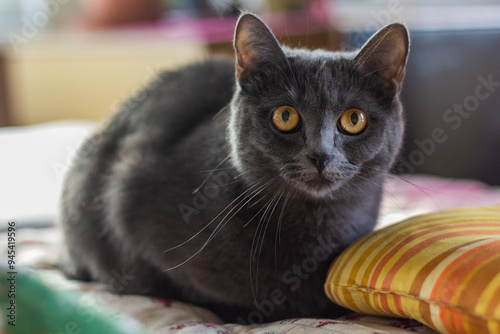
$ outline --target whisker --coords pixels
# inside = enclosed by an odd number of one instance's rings
[[[173,250],[182,246],[192,240],[201,233],[209,226],[226,210],[235,202],[241,197],[245,195],[248,192],[252,190],[252,188],[255,188],[262,179],[258,179],[260,180],[255,181],[248,189],[241,194],[224,208],[221,212],[199,231],[191,237],[185,241],[178,245],[168,249],[163,252],[165,253],[172,250]]]
[[[277,244],[280,243],[280,239],[279,234],[281,226],[282,219],[284,214],[285,208],[288,202],[288,200],[292,190],[290,189],[287,193],[287,194],[285,198],[283,206],[279,216],[278,222],[276,230],[275,241],[275,270],[277,266]]]
[[[439,193],[447,195],[454,196],[454,194],[449,193],[439,192],[435,190],[426,188],[418,185],[408,180],[407,180],[401,176],[389,173],[382,169],[371,166],[366,166],[366,167],[379,172],[383,173],[383,175],[389,177],[398,179],[409,184],[413,186],[423,193],[434,203],[435,207],[441,210],[440,206],[431,195],[431,194],[425,191],[426,190],[430,192]]]
[[[256,278],[256,292],[258,292],[259,278],[259,272],[260,258],[262,253],[262,249],[265,239],[266,232],[272,217],[272,215],[280,198],[281,198],[281,194],[276,201],[271,211],[267,216],[267,221],[268,222],[264,223],[264,227],[261,236],[260,246],[258,246],[259,242],[257,242],[257,245],[259,249],[258,251],[256,267],[255,280]],[[272,202],[269,206],[269,209],[272,205]]]
[[[238,179],[240,180],[232,181],[227,183],[221,184],[215,184],[211,186],[209,185],[205,186],[204,189],[211,189],[220,187],[224,187],[230,185],[242,182],[243,181],[245,180],[241,179]]]
[[[165,272],[173,270],[180,267],[189,261],[197,255],[199,254],[199,250],[198,252],[196,252],[191,256],[184,261],[174,266],[163,270],[162,272]]]
[[[258,240],[260,233],[261,227],[263,220],[262,218],[264,217],[269,207],[276,195],[276,193],[257,213],[249,222],[244,225],[244,227],[247,226],[265,207],[265,211],[258,224],[252,240],[252,242],[250,254],[249,266],[250,282],[252,293],[254,298],[254,302],[257,303],[256,294],[258,290],[258,276],[256,281],[256,285],[254,286],[253,282],[252,273],[252,261],[256,254],[256,239]],[[255,248],[255,254],[254,251],[254,246]]]
[[[232,168],[228,167],[226,168],[219,168],[215,169],[203,170],[199,172],[201,173],[209,173],[219,171],[228,170]]]
[[[230,107],[230,104],[228,105],[227,106],[223,108],[213,116],[212,120],[214,120],[223,112]]]
[[[256,233],[254,236],[254,240],[255,242],[255,235],[256,237],[257,235],[257,240],[260,236],[260,228],[259,228],[265,220],[269,211],[269,210],[273,203],[278,193],[275,193],[271,198],[264,206],[265,210],[259,221]],[[254,243],[253,241],[252,243],[251,258],[252,256],[255,258],[257,254],[257,249],[256,247],[254,252]],[[258,246],[259,242],[257,242]]]
[[[258,204],[260,201],[264,199],[264,197],[263,197],[259,199],[249,206],[249,208],[251,208]],[[243,226],[245,227],[249,224],[247,223]]]
[[[246,171],[239,174],[234,177],[234,179],[236,179],[242,176],[243,175],[244,175],[252,171],[252,169],[250,169]]]
[[[282,196],[285,191],[285,186],[282,186],[275,195],[273,199],[273,200],[268,207],[268,210],[272,205],[273,206],[271,211],[264,214],[263,219],[264,217],[263,221],[265,221],[267,215],[267,221],[264,225],[264,227],[261,238],[258,255],[257,257],[256,272],[256,293],[258,290],[258,281],[259,273],[260,257],[261,255],[265,237],[267,229],[271,221],[272,217],[277,205],[279,202]],[[273,201],[274,203],[274,207],[273,205]]]
[[[263,205],[259,211],[242,227],[244,228],[250,224],[258,215],[263,210],[264,210],[269,202],[269,201],[264,205]],[[263,197],[256,202],[251,205],[250,208],[254,206],[259,202],[265,198]]]
[[[452,196],[456,196],[456,195],[449,193],[440,192],[420,186],[410,181],[405,179],[402,177],[388,173],[385,173],[386,176],[396,178],[409,184],[413,186],[423,193],[434,203],[435,207],[441,210],[440,206],[431,195],[427,191],[431,192],[431,191],[437,194],[443,194]]]
[[[377,186],[381,189],[382,189],[383,193],[393,200],[400,209],[404,210],[404,208],[399,202],[396,197],[387,191],[383,186],[384,185],[379,184],[374,181],[364,177],[360,175],[355,175],[355,176],[365,180]]]
[[[227,213],[225,217],[221,219],[221,220],[210,236],[205,243],[200,251],[214,238],[235,215],[248,203],[271,183],[274,179],[269,181],[265,184],[259,187],[256,191],[259,191],[244,203],[245,199],[245,198],[238,204],[230,211]],[[235,209],[238,207],[239,205],[239,207],[235,213],[228,219],[226,219],[229,214]],[[219,229],[220,228],[218,227],[222,225],[223,226]]]
[[[208,180],[212,174],[214,172],[211,172],[205,179],[198,188],[194,189],[192,193],[193,195],[197,193],[203,186]],[[230,158],[230,155],[229,155],[221,161],[215,168],[216,169],[218,168]]]
[[[258,266],[259,260],[262,249],[262,248],[264,241],[264,237],[271,219],[274,212],[277,206],[277,205],[281,199],[281,198],[285,191],[285,186],[281,186],[283,187],[277,192],[277,196],[279,193],[279,195],[276,200],[272,209],[268,215],[267,218],[267,223],[265,224],[265,228],[263,233],[262,240],[260,244],[259,255],[257,262],[257,268]],[[271,203],[270,207],[272,205]]]
[[[178,268],[186,263],[192,259],[197,255],[201,253],[201,252],[208,244],[215,235],[213,235],[213,232],[207,241],[201,248],[188,258],[182,262],[177,265],[173,266],[162,271],[165,272]],[[177,248],[188,242],[198,235],[219,216],[233,203],[236,199],[228,205],[225,209],[220,212],[216,218],[215,218],[200,231],[192,237],[183,243],[173,248],[169,249],[170,250]],[[246,205],[246,203],[240,207],[240,209]],[[237,199],[243,195],[242,193]],[[230,219],[235,216],[233,214]],[[220,223],[219,224],[216,228],[219,227]],[[221,229],[226,225],[224,223],[224,225]]]
[[[275,271],[277,267],[277,242],[278,235],[277,235],[280,224],[283,217],[284,209],[285,206],[291,191],[289,189],[285,198],[284,204],[281,210],[276,227],[275,246]],[[280,189],[284,189],[281,193],[272,210],[268,220],[268,223],[266,226],[266,230],[273,213],[277,205],[281,199],[286,190],[286,189],[285,185]],[[263,241],[264,243],[264,239],[263,237],[262,242],[260,247],[262,250]],[[259,261],[258,260],[257,267],[257,272],[258,270],[258,265]],[[260,259],[260,255],[261,249],[259,253],[259,257]],[[265,236],[265,232],[264,230],[264,234]]]

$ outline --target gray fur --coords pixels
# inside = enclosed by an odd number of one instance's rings
[[[65,182],[60,213],[68,252],[63,262],[65,272],[71,277],[104,282],[118,292],[177,299],[211,308],[227,321],[258,322],[294,317],[338,315],[343,311],[325,298],[323,286],[327,270],[335,256],[355,240],[371,231],[377,220],[384,176],[392,164],[401,144],[404,126],[398,94],[401,87],[376,72],[386,48],[377,53],[370,41],[361,52],[338,53],[280,48],[270,33],[258,39],[260,45],[241,45],[266,56],[245,66],[235,82],[234,61],[212,60],[162,74],[154,87],[145,87],[142,102],[123,107],[113,118],[88,140],[79,152]],[[280,132],[272,125],[271,114],[275,107],[289,104],[298,110],[302,118],[301,127],[291,133]],[[355,106],[368,114],[368,127],[360,135],[348,135],[339,130],[338,120],[343,111]],[[250,13],[240,17],[239,29],[266,31],[267,27]],[[310,158],[317,153],[328,159],[321,173]],[[396,25],[404,33],[390,37],[393,43],[404,43],[406,28]],[[370,62],[371,53],[379,56]]]

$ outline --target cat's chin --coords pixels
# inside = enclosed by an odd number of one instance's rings
[[[314,198],[327,198],[332,196],[334,192],[340,188],[344,184],[343,180],[335,178],[336,179],[328,178],[321,174],[317,174],[312,177],[305,180],[294,180],[294,187],[301,191],[307,195]]]

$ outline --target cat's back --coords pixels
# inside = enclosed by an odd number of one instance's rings
[[[165,148],[184,138],[188,137],[200,125],[211,119],[229,104],[233,94],[235,85],[234,72],[234,60],[220,58],[208,60],[188,65],[179,69],[161,72],[155,79],[120,106],[111,119],[92,135],[82,148],[74,161],[73,172],[85,170],[85,175],[92,170],[98,170],[102,173],[126,147],[125,143],[138,140],[145,141],[152,143],[160,143]]]
[[[215,115],[228,105],[232,97],[234,89],[234,61],[227,59],[213,59],[189,65],[177,70],[163,72],[147,86],[123,105],[116,118],[125,119],[130,131],[146,131],[150,132],[159,129],[166,137],[175,139],[184,136],[199,124]]]
[[[207,123],[230,103],[234,89],[234,61],[223,59],[212,59],[186,66],[176,70],[164,72],[123,104],[109,120],[87,140],[76,155],[65,183],[62,203],[63,212],[78,202],[86,202],[83,197],[92,198],[96,190],[104,192],[110,175],[114,175],[113,168],[125,158],[134,156],[144,147],[153,148],[157,151],[170,151],[178,142],[191,136],[202,124]]]

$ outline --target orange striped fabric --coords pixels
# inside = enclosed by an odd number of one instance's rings
[[[443,333],[500,333],[500,206],[484,208],[459,208],[415,217],[374,232],[354,243],[339,256],[331,266],[325,286],[325,290],[330,299],[343,306],[358,312],[393,317],[413,318]]]

